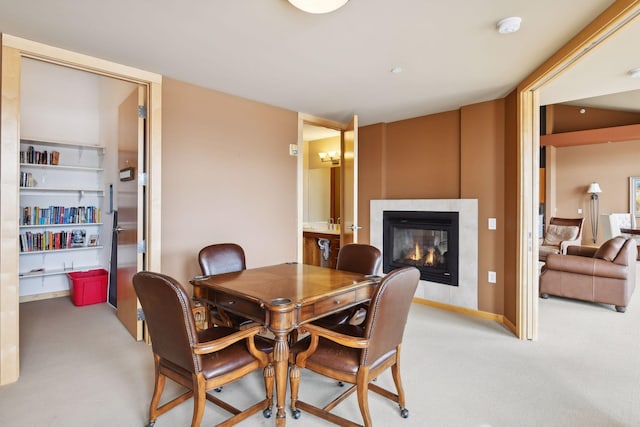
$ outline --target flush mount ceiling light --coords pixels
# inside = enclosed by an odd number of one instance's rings
[[[636,68],[629,70],[628,74],[633,78],[640,78],[640,68]]]
[[[516,32],[520,29],[520,25],[522,20],[520,17],[509,17],[501,20],[496,24],[499,34],[507,34]]]
[[[347,0],[288,0],[292,5],[301,10],[309,13],[316,14],[322,14],[332,12],[338,9],[344,5],[349,1]]]

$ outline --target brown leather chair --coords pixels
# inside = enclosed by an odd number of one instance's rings
[[[554,254],[549,255],[540,277],[540,297],[545,298],[552,295],[588,301],[614,305],[617,311],[624,312],[630,300],[635,287],[637,247],[635,241],[621,236],[617,236],[605,242],[598,248],[583,246],[569,246],[566,255]]]
[[[405,397],[399,373],[401,344],[411,302],[419,281],[419,271],[414,267],[407,267],[393,271],[384,277],[374,294],[363,326],[342,325],[336,330],[327,329],[313,324],[301,326],[310,335],[293,346],[290,356],[291,407],[294,418],[299,418],[301,409],[340,425],[358,425],[330,412],[337,405],[356,390],[359,406],[365,427],[372,426],[368,403],[368,390],[373,391],[399,404],[401,417],[407,418],[409,413],[405,406]],[[298,400],[301,367],[342,382],[355,384],[322,409]],[[397,395],[370,382],[390,367],[397,391]]]
[[[244,251],[241,246],[234,243],[222,243],[206,246],[200,250],[198,256],[198,261],[203,275],[213,275],[241,271],[246,269],[246,260]],[[228,313],[214,306],[210,306],[210,321],[215,324],[225,326],[238,328],[244,324],[251,323],[251,320],[232,313]],[[207,298],[207,295],[197,295],[195,296]]]
[[[539,261],[545,261],[548,255],[557,253],[566,254],[568,246],[579,246],[582,242],[582,234],[584,218],[563,218],[553,217],[550,218],[545,237],[541,241],[539,247]]]
[[[347,244],[340,249],[337,260],[336,269],[359,273],[365,275],[376,275],[380,269],[382,259],[380,250],[373,246],[365,244]],[[361,322],[364,317],[367,304],[362,304],[325,317],[314,323],[326,328],[332,328],[345,323],[352,319],[356,322]],[[353,318],[357,313],[358,319]]]
[[[191,427],[199,426],[203,415],[205,401],[208,400],[234,414],[224,425],[234,425],[262,409],[265,417],[271,416],[274,371],[266,354],[256,349],[253,338],[262,328],[257,324],[240,331],[224,327],[214,327],[200,331],[196,329],[190,301],[183,287],[171,277],[151,272],[137,272],[133,278],[133,284],[143,309],[151,340],[155,364],[155,386],[150,406],[148,426],[153,426],[159,416],[191,397],[195,399]],[[208,391],[234,381],[258,369],[263,369],[266,393],[266,398],[242,411],[210,395]],[[166,377],[187,388],[187,392],[170,401],[159,406]]]

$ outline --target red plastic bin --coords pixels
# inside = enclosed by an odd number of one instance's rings
[[[107,296],[108,272],[103,269],[88,270],[90,271],[66,273],[71,283],[70,288],[71,298],[75,306],[81,306],[106,302]]]

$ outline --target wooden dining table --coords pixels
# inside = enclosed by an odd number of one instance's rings
[[[194,294],[221,309],[253,320],[265,326],[275,337],[273,356],[276,390],[276,426],[286,426],[285,400],[286,396],[289,350],[288,335],[297,327],[328,315],[370,300],[376,287],[380,281],[380,277],[297,263],[281,264],[210,276],[199,276],[191,280],[194,290]]]

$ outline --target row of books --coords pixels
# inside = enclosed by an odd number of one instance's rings
[[[28,252],[56,250],[79,247],[84,247],[86,244],[86,230],[80,229],[75,229],[70,231],[50,232],[35,233],[29,232],[21,233],[20,238],[20,248],[21,252]],[[97,236],[92,236],[91,246],[97,245]]]
[[[93,206],[80,206],[76,207],[54,206],[44,207],[32,206],[22,207],[22,221],[21,225],[39,225],[62,224],[97,223],[101,222],[101,215],[100,208]]]
[[[23,151],[20,151],[20,163],[39,164],[43,164],[58,165],[59,161],[59,151],[53,151],[49,152],[46,150],[43,151],[35,150],[33,146],[29,146],[27,150]]]
[[[36,186],[36,182],[34,178],[33,177],[31,172],[20,172],[20,187],[34,187]]]

